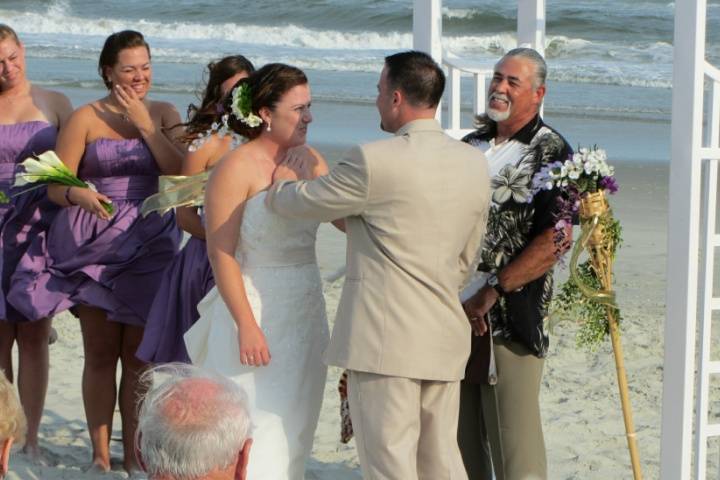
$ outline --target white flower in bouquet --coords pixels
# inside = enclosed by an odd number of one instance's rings
[[[55,152],[51,150],[36,157],[30,157],[20,163],[25,172],[16,174],[14,185],[16,187],[24,186],[28,184],[41,182],[48,183],[62,183],[77,186],[81,186],[82,181],[77,178],[57,156]]]
[[[568,173],[568,178],[571,180],[578,180],[582,172],[582,168],[577,165],[573,162],[570,162],[572,166],[569,168]]]
[[[60,160],[55,152],[51,150],[37,156],[28,158],[19,164],[24,168],[24,171],[16,174],[13,187],[21,187],[30,184],[40,184],[12,195],[14,197],[23,194],[40,187],[44,184],[58,184],[83,188],[92,188],[89,184],[80,179],[68,169],[66,165]],[[112,214],[115,208],[109,203],[101,202],[106,211]]]

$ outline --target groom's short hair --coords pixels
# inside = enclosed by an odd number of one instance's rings
[[[409,103],[414,106],[418,107],[435,108],[439,103],[445,87],[445,74],[437,63],[426,53],[412,50],[398,53],[385,57],[385,63],[387,70],[387,77],[390,87],[402,91]]]
[[[171,362],[151,369],[142,376],[142,382],[149,387],[140,408],[137,431],[139,453],[143,465],[150,478],[201,478],[216,469],[227,469],[238,461],[238,456],[250,438],[251,426],[246,395],[242,388],[229,379],[203,370],[195,366]]]

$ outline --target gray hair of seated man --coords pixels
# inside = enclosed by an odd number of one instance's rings
[[[149,387],[140,408],[137,432],[137,443],[141,459],[147,473],[151,476],[170,476],[176,478],[200,478],[217,469],[225,469],[237,462],[239,453],[250,436],[252,428],[245,391],[231,380],[191,365],[173,363],[153,367],[144,374],[141,381]]]
[[[523,47],[519,47],[509,51],[500,59],[499,63],[508,58],[515,57],[519,57],[532,62],[535,67],[535,78],[533,82],[533,87],[535,90],[539,87],[545,84],[547,75],[547,64],[543,57],[535,49]]]

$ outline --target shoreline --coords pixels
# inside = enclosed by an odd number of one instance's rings
[[[670,123],[662,120],[650,119],[607,117],[594,118],[572,114],[554,112],[550,109],[544,120],[563,135],[573,147],[597,145],[607,151],[611,163],[633,162],[642,163],[670,163]],[[308,133],[308,142],[320,149],[344,151],[354,144],[369,142],[391,136],[379,129],[379,119],[374,103],[326,101],[316,99],[313,103],[313,120]],[[75,108],[104,96],[108,92],[100,89],[72,87],[57,89],[69,97]],[[177,108],[183,118],[190,102],[197,102],[195,94],[187,93],[152,92],[150,98],[170,102]],[[462,126],[471,129],[472,119],[470,111],[463,111]],[[547,103],[552,105],[552,96],[548,95]]]

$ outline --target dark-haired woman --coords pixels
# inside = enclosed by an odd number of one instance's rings
[[[143,199],[156,192],[159,174],[179,174],[183,155],[169,136],[168,127],[180,124],[178,112],[169,104],[148,99],[152,76],[149,47],[140,32],[122,31],[107,38],[100,56],[99,72],[109,91],[108,95],[76,110],[60,133],[55,151],[69,169],[98,190],[56,185],[48,186],[49,198],[64,208],[56,217],[47,233],[46,245],[33,245],[43,256],[29,255],[23,258],[14,276],[9,298],[14,307],[30,318],[44,318],[70,308],[80,319],[85,355],[82,384],[85,409],[93,452],[91,470],[107,472],[110,468],[109,444],[116,398],[119,397],[124,451],[124,466],[131,476],[139,471],[134,452],[139,373],[144,365],[135,355],[155,292],[165,269],[176,254],[180,235],[173,214],[141,216],[138,211]],[[123,363],[118,397],[115,377],[118,361]],[[109,213],[102,204],[111,204],[115,212]]]
[[[185,335],[187,348],[193,363],[226,376],[242,386],[248,394],[253,424],[253,449],[248,468],[248,478],[255,480],[303,480],[305,461],[310,453],[322,401],[326,372],[321,356],[328,340],[328,330],[319,272],[315,255],[315,238],[318,222],[286,219],[273,213],[265,206],[264,199],[274,171],[290,149],[306,144],[307,127],[312,120],[308,80],[300,69],[280,64],[269,64],[239,82],[225,103],[225,111],[230,112],[229,127],[250,140],[222,158],[214,168],[207,186],[205,204],[207,248],[216,284],[199,305],[200,319]],[[326,173],[327,165],[316,155],[314,164],[301,173],[306,178]]]
[[[192,236],[165,273],[149,314],[142,341],[136,355],[145,362],[162,363],[178,361],[189,362],[182,335],[198,320],[197,305],[215,284],[207,254],[204,225],[196,207],[179,207],[176,211],[178,225]],[[222,134],[211,130],[222,107],[222,102],[237,81],[255,71],[252,63],[242,56],[228,56],[207,66],[208,82],[199,108],[191,104],[188,114],[189,118],[183,140],[192,146],[185,158],[181,172],[183,176],[191,176],[209,170],[227,152],[239,145],[240,137],[233,133]]]
[[[24,451],[36,461],[41,460],[38,442],[38,431],[43,409],[48,380],[48,343],[51,320],[46,317],[28,319],[6,302],[5,296],[10,286],[10,277],[33,238],[48,228],[58,208],[46,198],[45,189],[37,189],[12,198],[10,203],[0,204],[0,263],[2,283],[0,290],[0,370],[4,370],[9,379],[13,380],[12,352],[13,344],[17,341],[19,358],[18,387],[23,407],[28,420],[28,430]],[[4,194],[16,193],[12,188],[18,163],[33,154],[40,154],[55,148],[58,128],[64,125],[73,109],[65,95],[33,86],[26,76],[25,49],[13,29],[0,23],[0,189]]]

